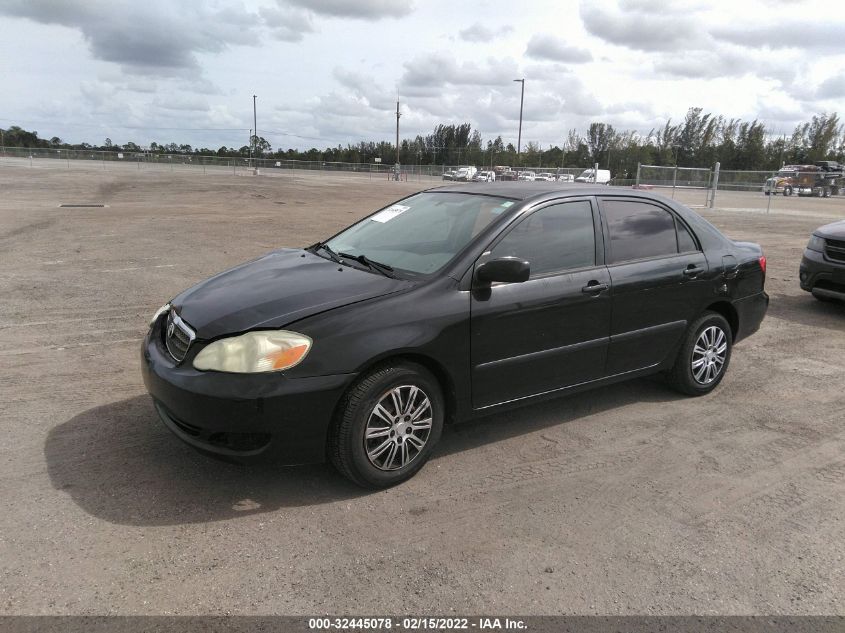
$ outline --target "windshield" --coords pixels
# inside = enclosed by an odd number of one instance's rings
[[[781,170],[778,172],[778,176],[787,177],[791,177],[796,175],[796,172],[793,170]]]
[[[471,240],[503,212],[515,203],[511,200],[483,195],[427,192],[417,194],[385,208],[347,229],[326,243],[334,252],[362,255],[371,260],[411,273],[430,274],[440,269],[465,247]]]

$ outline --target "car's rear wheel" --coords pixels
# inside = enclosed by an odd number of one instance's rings
[[[787,186],[784,188],[783,195],[786,196],[791,196],[793,192],[793,190],[791,186]]]
[[[720,314],[708,311],[693,323],[687,332],[674,364],[668,375],[669,384],[677,390],[688,395],[697,396],[704,395],[712,391],[722,380],[729,364],[732,347],[732,332],[727,320]]]
[[[330,460],[340,473],[359,485],[370,488],[383,488],[395,485],[413,476],[427,461],[442,432],[444,416],[444,402],[441,388],[435,377],[422,366],[407,361],[376,368],[356,383],[342,399],[329,439],[328,454]]]

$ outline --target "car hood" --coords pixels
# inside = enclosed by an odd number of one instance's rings
[[[282,327],[294,321],[345,305],[403,290],[412,286],[410,281],[394,279],[375,273],[335,263],[311,252],[299,249],[281,249],[212,277],[179,294],[171,303],[182,319],[195,329],[199,339],[208,339],[258,328]]]
[[[823,226],[818,228],[813,232],[814,234],[824,238],[839,240],[845,240],[845,220],[841,220]]]

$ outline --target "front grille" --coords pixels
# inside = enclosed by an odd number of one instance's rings
[[[174,310],[170,310],[165,326],[164,337],[167,350],[176,362],[181,362],[185,357],[195,337],[195,332],[176,314]]]
[[[826,239],[826,244],[825,253],[828,258],[832,260],[845,262],[845,241]]]

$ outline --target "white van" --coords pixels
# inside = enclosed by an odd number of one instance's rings
[[[454,180],[459,181],[470,181],[477,172],[477,168],[473,166],[461,166],[455,173]]]
[[[595,169],[586,169],[575,179],[575,182],[584,183],[609,184],[611,178],[610,170],[599,169],[596,177]]]

